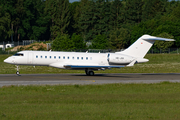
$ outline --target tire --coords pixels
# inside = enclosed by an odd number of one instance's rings
[[[89,71],[89,75],[92,76],[94,76],[94,72],[93,71]]]
[[[16,74],[19,75],[19,71],[17,71]]]

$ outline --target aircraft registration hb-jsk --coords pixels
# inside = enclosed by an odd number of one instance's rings
[[[151,47],[155,41],[155,40],[166,41],[174,41],[174,39],[170,39],[157,37],[148,35],[144,35],[141,37],[128,48],[123,51],[119,52],[111,53],[93,53],[83,52],[85,53],[79,52],[64,52],[44,51],[23,51],[19,52],[12,56],[4,60],[4,62],[11,64],[17,65],[17,70],[16,74],[19,74],[18,65],[22,65],[43,66],[49,66],[57,68],[65,69],[84,70],[85,70],[86,75],[91,75],[89,76],[95,75],[93,71],[98,70],[103,70],[113,68],[119,68],[127,66],[132,66],[136,63],[142,63],[147,62],[150,60],[144,58],[144,57]]]

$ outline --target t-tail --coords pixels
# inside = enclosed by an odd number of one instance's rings
[[[152,46],[156,40],[165,41],[175,41],[174,39],[170,39],[158,37],[148,35],[144,35],[142,36],[129,47],[123,51],[119,52],[115,52],[118,53],[119,53],[123,54],[137,58],[144,58],[144,57]]]

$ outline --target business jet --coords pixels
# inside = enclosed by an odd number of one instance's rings
[[[165,41],[175,41],[174,39],[170,39],[158,37],[147,35],[143,35],[135,42],[128,48],[123,51],[119,52],[111,53],[98,53],[78,52],[70,52],[40,51],[21,51],[10,57],[9,57],[3,61],[6,63],[17,65],[17,70],[16,74],[19,75],[19,72],[18,65],[22,65],[43,66],[49,66],[57,68],[65,69],[80,70],[85,70],[86,75],[93,76],[95,70],[103,70],[113,68],[119,68],[129,66],[134,66],[134,64],[148,62],[149,60],[144,58],[144,57],[152,46],[156,40]]]

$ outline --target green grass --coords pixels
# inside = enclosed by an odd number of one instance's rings
[[[131,67],[125,67],[120,69],[116,69],[101,71],[95,71],[95,73],[180,73],[180,55],[178,54],[148,54],[144,57],[150,60],[149,61],[149,62],[141,64],[136,64],[135,66]],[[32,66],[20,66],[20,73],[23,74],[32,74],[55,73],[84,73],[84,71],[76,70],[66,70],[49,67],[41,66],[36,66],[35,68]],[[15,65],[12,65],[4,63],[3,60],[9,56],[7,55],[0,55],[0,74],[13,74],[16,72],[16,68]]]
[[[42,86],[14,86],[4,87],[0,88],[0,119],[3,120],[15,119],[16,120],[34,119],[43,120],[47,119],[64,120],[70,119],[71,120],[98,120],[118,120],[120,119],[125,120],[129,119],[138,120],[173,120],[180,120],[180,83],[173,83],[163,82],[165,83],[151,84],[120,84],[98,85],[72,85]]]

